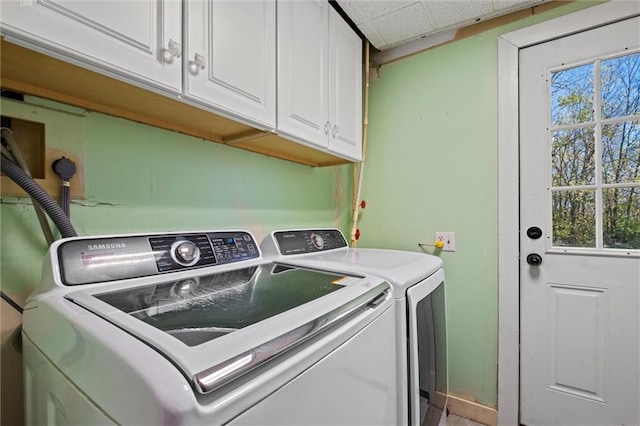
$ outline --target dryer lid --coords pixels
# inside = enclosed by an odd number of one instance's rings
[[[378,276],[386,280],[396,288],[402,290],[396,294],[403,297],[407,288],[431,276],[444,266],[440,258],[427,254],[396,250],[357,248],[344,249],[327,251],[310,255],[299,256],[296,260],[296,264],[304,264],[311,267],[354,273],[368,274]],[[289,262],[293,259],[285,259]]]
[[[377,275],[394,285],[396,297],[404,297],[407,288],[431,276],[443,266],[442,260],[435,256],[423,253],[396,250],[359,248],[355,249],[347,247],[346,239],[338,229],[326,228],[322,229],[299,229],[274,231],[262,241],[261,248],[266,257],[309,267],[354,273]]]

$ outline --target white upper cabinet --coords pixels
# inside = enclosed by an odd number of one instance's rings
[[[218,1],[188,0],[185,19],[187,38],[184,52],[185,98],[204,105],[217,107],[229,114],[252,121],[262,127],[275,129],[276,117],[276,9],[275,0],[252,1],[252,0]]]
[[[178,0],[92,1],[64,0],[2,0],[1,24],[3,33],[8,41],[45,51],[64,60],[76,62],[102,73],[111,74],[166,91],[177,92],[181,90],[181,77],[182,3]]]
[[[307,1],[285,0],[278,2],[278,132],[294,139],[356,161],[361,160],[362,110],[362,44],[360,39],[339,15],[326,1]]]
[[[335,10],[331,9],[329,17],[329,45],[334,49],[329,61],[330,71],[330,97],[329,120],[331,127],[329,142],[329,151],[357,160],[362,159],[362,55],[362,41],[339,15]]]
[[[304,1],[286,0],[278,2],[278,132],[303,140],[323,149],[328,147],[329,114],[328,85],[329,62],[328,57],[328,17],[329,3],[325,1]]]
[[[12,69],[11,77],[3,80],[5,86],[39,96],[46,95],[65,102],[89,100],[95,105],[113,112],[116,104],[122,116],[148,117],[149,123],[208,137],[218,142],[235,143],[250,150],[312,165],[328,165],[361,160],[362,108],[362,42],[326,0],[1,0],[0,33],[9,45],[19,45],[78,66],[69,68],[59,67],[55,78],[40,68],[35,54],[27,55],[14,52],[11,61],[27,71],[39,71],[35,74]],[[131,100],[128,89],[115,93],[104,89],[102,75],[164,96],[161,102],[145,102],[141,93]],[[175,110],[190,108],[231,119],[223,125],[193,120],[190,114],[174,115],[171,107],[157,107],[163,100],[180,103]],[[23,78],[28,85],[19,85]]]

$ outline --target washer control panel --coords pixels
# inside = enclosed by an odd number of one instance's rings
[[[199,233],[123,236],[75,239],[63,242],[58,248],[58,261],[62,283],[66,285],[78,285],[133,278],[160,274],[175,271],[240,262],[261,257],[258,246],[252,235],[245,231],[200,232]]]
[[[277,244],[278,250],[281,255],[290,255],[312,253],[340,248],[347,247],[347,243],[344,237],[340,231],[336,229],[322,229],[318,230],[303,230],[279,231],[274,233],[274,238]]]
[[[149,244],[153,252],[157,267],[158,272],[164,272],[183,269],[186,267],[191,267],[206,266],[216,264],[217,262],[208,237],[206,234],[194,234],[190,235],[169,235],[148,237]]]
[[[231,232],[229,233],[217,233],[208,235],[213,247],[214,253],[219,264],[236,262],[259,257],[259,253],[256,242],[250,234],[246,232]]]

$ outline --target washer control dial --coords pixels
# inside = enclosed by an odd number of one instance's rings
[[[324,238],[320,235],[316,233],[312,233],[310,236],[311,241],[313,246],[321,251],[324,247],[325,243]]]
[[[187,240],[180,240],[173,243],[171,247],[171,254],[174,261],[183,266],[191,266],[197,263],[200,258],[200,250],[196,244],[191,241]]]

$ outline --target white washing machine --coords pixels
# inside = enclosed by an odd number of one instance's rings
[[[395,338],[395,316],[391,286],[381,278],[364,273],[336,273],[264,260],[252,235],[244,231],[208,231],[200,232],[70,238],[53,243],[44,264],[42,286],[28,299],[24,311],[24,345],[26,424],[212,425],[217,424],[303,425],[308,424],[395,424],[397,418],[395,368],[398,359],[392,344]]]
[[[337,229],[276,230],[263,240],[261,247],[265,257],[282,263],[336,272],[379,276],[390,283],[394,290],[396,318],[396,330],[398,405],[398,425],[446,425],[448,385],[446,310],[445,277],[442,260],[434,256],[420,253],[392,250],[357,248],[349,248],[343,234]]]

